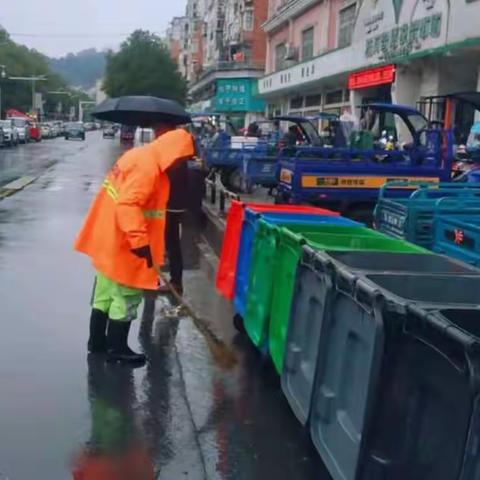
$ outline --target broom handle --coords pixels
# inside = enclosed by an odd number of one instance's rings
[[[191,307],[187,304],[183,298],[177,291],[173,285],[167,280],[159,268],[155,267],[156,272],[160,278],[167,286],[177,301],[187,313],[193,320],[195,324],[200,331],[202,333],[218,344],[224,344],[217,336],[210,328],[205,320],[197,316]]]

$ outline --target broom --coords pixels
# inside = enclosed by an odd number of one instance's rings
[[[213,359],[220,367],[228,370],[233,368],[237,363],[237,358],[233,350],[226,345],[210,328],[205,320],[196,315],[194,311],[185,301],[181,295],[177,292],[175,288],[165,277],[159,268],[156,268],[156,271],[161,280],[165,283],[172,294],[187,316],[188,315],[192,319],[195,326],[205,340]]]

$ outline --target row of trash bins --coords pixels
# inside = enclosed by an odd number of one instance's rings
[[[404,240],[391,238],[330,211],[311,207],[256,204],[233,202],[229,211],[216,283],[218,290],[235,305],[237,328],[241,321],[252,343],[265,355],[270,356],[281,379],[282,389],[296,417],[310,432],[314,444],[334,480],[461,480],[480,478],[480,406],[479,402],[480,332],[480,271],[464,263],[436,254]]]
[[[459,183],[435,184],[424,184],[412,182],[392,182],[386,184],[380,191],[379,199],[375,211],[375,225],[378,230],[393,237],[406,239],[413,243],[460,260],[476,266],[480,266],[480,189],[479,184]],[[398,198],[398,191],[406,188],[414,190],[409,196]]]

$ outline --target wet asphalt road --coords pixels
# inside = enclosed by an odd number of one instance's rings
[[[72,251],[73,241],[92,198],[109,167],[121,151],[118,141],[103,140],[98,132],[88,134],[86,142],[67,142],[61,139],[0,151],[0,185],[19,175],[43,172],[36,182],[17,194],[0,202],[0,304],[2,308],[0,342],[0,480],[112,479],[125,480],[162,479],[292,479],[325,480],[329,479],[305,432],[300,428],[282,395],[278,379],[270,366],[263,363],[245,338],[236,334],[231,325],[231,306],[217,296],[212,285],[212,259],[195,228],[185,228],[185,245],[188,269],[185,282],[186,298],[200,315],[208,319],[210,328],[225,342],[229,355],[232,351],[238,363],[227,369],[220,355],[188,318],[170,318],[171,309],[168,298],[147,295],[130,338],[133,347],[144,350],[150,358],[147,366],[136,370],[106,365],[99,359],[87,359],[86,346],[93,272],[88,259]],[[82,476],[87,469],[119,469],[110,475]]]

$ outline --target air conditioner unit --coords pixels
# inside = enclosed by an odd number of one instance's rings
[[[291,44],[286,44],[285,49],[285,55],[284,59],[287,60],[296,60],[297,58],[297,54],[298,52],[296,47]]]

